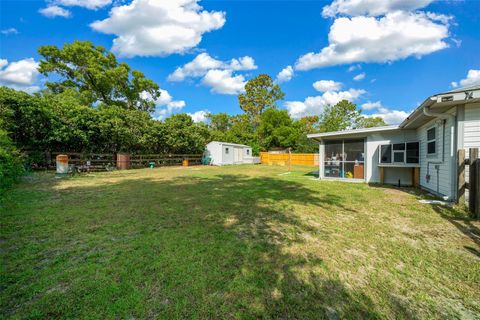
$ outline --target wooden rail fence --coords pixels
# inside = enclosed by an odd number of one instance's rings
[[[318,158],[319,158],[318,154],[310,153],[282,153],[260,152],[260,159],[262,164],[275,165],[283,165],[283,166],[291,164],[292,165],[318,165]]]
[[[458,182],[457,188],[458,192],[457,197],[459,203],[465,202],[468,206],[472,218],[480,218],[480,169],[479,148],[470,148],[468,153],[464,150],[458,150],[458,170],[457,168],[458,176],[457,180]]]
[[[56,170],[56,156],[60,154],[67,155],[69,164],[75,169],[85,171],[106,171],[119,168],[119,164],[122,168],[144,168],[153,165],[155,167],[181,165],[186,159],[190,165],[194,165],[201,164],[202,154],[122,154],[106,153],[108,154],[94,153],[59,152],[27,151],[25,154],[27,158],[27,164],[31,170],[37,170],[41,169],[52,170]]]

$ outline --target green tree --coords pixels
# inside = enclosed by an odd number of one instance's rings
[[[0,128],[0,197],[4,190],[13,184],[18,177],[22,174],[23,170],[21,155],[20,154],[10,139],[6,131]]]
[[[146,78],[142,72],[133,70],[125,63],[119,63],[114,54],[99,46],[95,46],[89,41],[75,41],[70,44],[65,44],[62,49],[52,45],[40,47],[38,51],[44,57],[40,62],[39,72],[47,76],[53,74],[58,81],[46,83],[47,87],[55,93],[60,93],[72,88],[77,90],[83,103],[93,105],[99,102],[109,105],[117,105],[127,109],[136,109],[149,112],[154,110],[154,101],[161,95],[157,84]]]
[[[305,116],[296,121],[298,126],[299,126],[301,133],[297,141],[296,147],[294,151],[301,153],[318,153],[318,144],[311,139],[307,139],[307,134],[319,132],[319,116]]]
[[[182,113],[184,114],[176,114],[166,119],[164,123],[165,129],[165,144],[167,153],[180,154],[197,154],[203,152],[206,144],[210,141],[210,136],[207,125],[200,123],[194,123],[192,119],[189,115]]]
[[[96,145],[98,150],[104,150],[107,152],[118,152],[122,151],[129,152],[144,152],[145,149],[143,144],[145,140],[145,135],[151,134],[149,126],[152,120],[149,114],[136,110],[125,110],[121,107],[113,105],[112,106],[102,105],[99,109],[99,133]]]
[[[80,104],[78,97],[78,93],[71,89],[58,94],[46,93],[43,97],[44,105],[48,105],[50,120],[50,128],[48,136],[44,138],[48,143],[50,149],[56,151],[87,152],[85,151],[100,152],[104,150],[98,150],[99,126],[99,111],[88,106]]]
[[[247,82],[245,86],[245,93],[240,94],[238,98],[241,109],[249,116],[254,128],[258,127],[260,114],[266,109],[276,107],[276,101],[284,99],[284,94],[278,84],[275,84],[271,77],[265,74],[261,74]]]
[[[211,134],[212,140],[225,141],[227,140],[227,132],[231,129],[232,125],[232,117],[225,113],[211,114],[211,113],[207,115],[207,124]],[[231,140],[226,142],[232,142]]]
[[[374,127],[385,126],[388,124],[380,117],[368,117],[362,116],[360,117],[359,117],[356,123],[356,127],[359,128],[369,128]]]
[[[248,145],[252,147],[252,153],[256,155],[260,152],[260,145],[259,141],[258,136],[254,128],[249,116],[245,114],[242,114],[231,117],[231,127],[228,131],[226,135],[225,141],[235,143],[244,144]]]
[[[228,131],[231,127],[231,116],[225,113],[211,114],[211,113],[207,115],[208,123],[207,121],[208,125],[211,130],[220,131]]]
[[[51,130],[52,114],[51,109],[40,96],[32,96],[27,93],[4,87],[0,87],[0,110],[3,124],[0,124],[9,134],[14,143],[20,148],[25,149],[39,149],[46,150],[50,148],[48,140]]]
[[[299,138],[302,133],[297,122],[295,124],[286,110],[280,110],[273,108],[268,108],[260,115],[260,125],[258,128],[258,134],[260,138],[261,145],[263,149],[267,150],[278,147],[285,148],[290,147],[295,148]]]
[[[321,132],[328,132],[335,131],[344,130],[355,125],[358,120],[360,116],[360,111],[358,111],[356,105],[347,100],[343,100],[332,106],[328,105],[320,116],[319,123],[319,127]]]

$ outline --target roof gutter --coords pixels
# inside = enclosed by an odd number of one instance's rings
[[[423,114],[427,116],[439,118],[444,120],[453,119],[455,118],[455,116],[451,114],[447,113],[438,113],[431,111],[430,107],[434,104],[426,105],[423,107]],[[435,104],[436,100],[436,97],[432,97],[429,99],[434,101]]]

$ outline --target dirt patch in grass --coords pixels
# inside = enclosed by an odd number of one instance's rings
[[[391,203],[400,204],[404,204],[408,203],[408,201],[412,196],[404,190],[400,189],[390,188],[385,188],[383,192],[388,198]]]

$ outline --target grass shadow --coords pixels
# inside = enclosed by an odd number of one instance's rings
[[[432,205],[433,210],[437,213],[444,219],[449,222],[465,235],[469,237],[480,249],[480,228],[472,223],[476,220],[469,217],[466,211],[462,208],[455,206],[450,207],[448,206]],[[468,251],[478,255],[478,248],[476,249],[470,247],[466,248]]]
[[[375,319],[385,317],[378,310],[377,302],[360,290],[354,290],[328,270],[321,255],[291,249],[305,244],[305,234],[326,239],[331,236],[320,226],[314,226],[295,214],[295,206],[308,204],[317,209],[357,212],[344,204],[348,194],[319,193],[298,182],[278,178],[223,174],[208,176],[179,176],[167,178],[136,178],[94,185],[77,185],[61,188],[55,180],[41,186],[38,192],[28,190],[20,196],[29,196],[29,202],[21,209],[13,202],[2,214],[2,260],[6,262],[3,271],[1,313],[7,317],[70,318],[270,318],[293,319]],[[389,302],[400,316],[411,315],[407,305],[401,305],[390,296]]]

